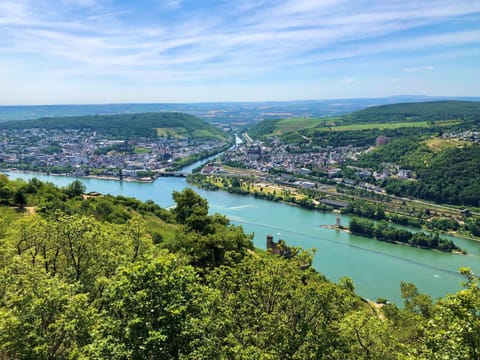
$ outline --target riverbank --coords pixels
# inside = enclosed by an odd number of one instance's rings
[[[474,241],[480,242],[480,238],[474,238],[464,223],[464,218],[455,220],[451,213],[446,214],[412,206],[412,202],[407,199],[400,201],[394,197],[384,194],[381,199],[369,197],[370,193],[363,195],[349,195],[341,192],[333,186],[326,186],[313,183],[296,182],[292,184],[287,184],[268,181],[269,174],[255,175],[247,173],[241,173],[242,169],[235,169],[235,172],[231,172],[229,167],[218,167],[216,172],[209,174],[196,174],[188,176],[187,181],[191,184],[209,191],[219,190],[241,195],[248,195],[260,199],[288,204],[310,210],[330,211],[334,209],[340,209],[343,214],[379,221],[383,220],[401,226],[413,227],[431,233],[438,233]],[[451,229],[446,230],[429,226],[432,220],[453,221],[458,230],[453,233]]]
[[[312,267],[337,283],[344,275],[352,279],[358,292],[362,297],[373,299],[384,297],[398,304],[402,303],[399,287],[400,281],[415,283],[421,292],[429,294],[433,298],[442,297],[446,294],[458,291],[462,279],[457,270],[462,267],[469,267],[476,273],[480,273],[480,243],[459,239],[454,240],[458,245],[468,251],[469,256],[455,256],[437,251],[426,251],[408,246],[399,246],[384,242],[376,241],[344,232],[320,227],[320,224],[335,224],[335,214],[330,211],[308,211],[297,206],[288,206],[279,202],[275,203],[250,196],[241,196],[223,191],[207,191],[193,187],[198,194],[208,200],[210,213],[219,213],[229,218],[233,224],[241,226],[245,232],[253,235],[255,248],[265,249],[265,237],[270,233],[277,239],[283,239],[291,246],[297,246],[306,249],[316,248]],[[79,179],[86,187],[86,191],[136,198],[143,201],[150,200],[165,208],[173,207],[172,192],[181,190],[188,186],[184,178],[172,177],[162,177],[151,183],[108,181],[100,179]],[[11,180],[22,178],[27,181],[33,177],[64,187],[71,183],[71,177],[10,173]],[[350,216],[342,216],[342,220],[347,224]]]
[[[459,248],[450,251],[446,251],[436,248],[420,246],[413,244],[392,240],[381,240],[376,237],[372,236],[368,236],[365,234],[360,233],[351,231],[350,228],[340,225],[341,226],[333,225],[320,225],[320,227],[333,230],[340,231],[350,234],[364,237],[370,239],[389,243],[399,245],[403,245],[416,248],[427,250],[434,250],[454,254],[463,255],[467,255],[466,251]]]
[[[6,173],[8,172],[24,174],[33,174],[51,176],[55,176],[70,177],[73,179],[83,178],[86,179],[94,179],[114,181],[137,182],[141,183],[145,183],[154,182],[158,176],[156,177],[132,178],[134,177],[123,177],[121,180],[118,176],[96,175],[86,175],[80,176],[72,174],[64,173],[57,174],[53,173],[44,172],[38,171],[27,171],[15,169],[1,169],[0,173]]]

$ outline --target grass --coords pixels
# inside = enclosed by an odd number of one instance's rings
[[[280,136],[286,134],[295,133],[302,130],[314,128],[323,131],[332,131],[336,132],[345,131],[356,131],[370,129],[395,129],[409,127],[426,128],[434,126],[443,127],[449,127],[460,124],[462,122],[456,119],[436,121],[433,123],[430,121],[412,121],[390,122],[376,123],[372,122],[368,123],[358,123],[341,125],[345,122],[340,118],[289,118],[280,120],[274,125],[274,130],[267,136]]]
[[[261,193],[270,194],[284,198],[289,197],[293,197],[297,200],[303,199],[308,197],[298,192],[296,188],[281,185],[266,183],[251,182],[247,182],[241,181],[241,188],[246,191],[253,194],[255,191]],[[213,175],[207,177],[209,183],[213,184],[222,189],[229,187],[225,186],[222,180],[222,176],[218,177]]]
[[[344,125],[328,127],[323,127],[319,130],[326,131],[356,131],[368,129],[394,129],[406,127],[415,127],[424,128],[432,126],[427,122],[401,122],[397,123],[378,123],[356,124]]]
[[[429,148],[435,152],[440,152],[444,150],[455,148],[461,148],[469,145],[470,143],[469,142],[457,139],[448,139],[436,138],[432,138],[427,140],[426,139],[425,143]]]
[[[165,241],[170,241],[174,239],[176,235],[176,231],[178,230],[178,225],[173,224],[169,224],[160,219],[156,217],[148,214],[145,218],[147,224],[147,228],[152,232],[161,234]]]
[[[169,128],[157,128],[157,136],[162,137],[172,137],[176,139],[182,139],[187,137],[198,138],[202,138],[213,137],[221,139],[221,136],[212,134],[209,130],[203,129],[196,129],[189,133],[186,128],[180,127],[171,127]]]
[[[425,128],[434,126],[445,127],[450,127],[458,124],[462,122],[458,120],[445,120],[443,121],[437,121],[433,123],[429,121],[409,122],[410,121],[387,123],[372,123],[350,124],[335,126],[334,122],[329,124],[319,129],[325,131],[355,131],[369,129],[395,129],[399,128],[412,127]]]
[[[313,118],[290,118],[284,119],[279,121],[275,126],[275,130],[270,135],[280,135],[284,133],[291,132],[314,127],[322,123],[325,119]]]
[[[192,137],[199,138],[204,137],[208,137],[213,135],[210,131],[202,129],[197,129],[193,131],[192,136]]]
[[[157,128],[157,136],[162,137],[167,137],[182,138],[186,137],[187,133],[186,129],[182,127],[173,127],[169,128]]]
[[[265,194],[270,194],[282,197],[283,198],[288,197],[292,197],[298,200],[304,199],[308,198],[308,197],[300,193],[294,188],[283,186],[276,185],[265,183],[253,183],[250,187],[250,191],[254,191],[261,192]]]
[[[136,147],[134,150],[135,154],[139,155],[144,154],[151,153],[152,151],[152,149],[139,147]]]

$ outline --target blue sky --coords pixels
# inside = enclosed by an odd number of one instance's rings
[[[480,96],[480,0],[370,1],[364,0],[288,0],[282,1],[260,0],[136,0],[0,0],[0,104],[52,104],[75,103],[240,101],[379,97],[403,94],[462,96]]]

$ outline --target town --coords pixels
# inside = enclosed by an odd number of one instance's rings
[[[407,169],[402,169],[396,164],[384,164],[382,171],[375,171],[350,165],[345,166],[343,173],[352,175],[352,179],[342,173],[342,167],[347,163],[354,163],[361,154],[370,151],[373,147],[362,147],[344,146],[338,147],[302,146],[283,143],[279,137],[270,138],[269,144],[259,140],[253,140],[247,133],[243,133],[245,141],[222,155],[222,164],[228,166],[216,167],[209,165],[202,169],[202,174],[209,174],[213,172],[226,173],[229,166],[254,170],[265,180],[269,180],[279,183],[289,183],[305,188],[314,188],[316,185],[314,181],[305,181],[306,178],[328,183],[341,183],[352,186],[357,185],[362,189],[384,192],[381,187],[365,182],[369,180],[380,181],[390,177],[397,177],[401,179],[414,179],[414,173]],[[381,135],[377,140],[375,146],[380,146],[388,143],[389,139]]]
[[[243,133],[244,141],[222,155],[222,163],[236,167],[255,170],[260,173],[282,175],[277,176],[277,180],[287,179],[293,182],[295,178],[312,178],[327,179],[333,182],[349,185],[357,184],[362,188],[382,192],[381,187],[370,184],[365,180],[371,180],[376,183],[391,177],[407,180],[415,180],[415,173],[408,169],[404,169],[394,163],[383,163],[380,171],[354,166],[356,160],[363,154],[377,147],[387,144],[391,139],[385,136],[379,136],[374,145],[367,147],[353,147],[352,145],[336,147],[330,146],[325,147],[310,145],[297,145],[285,143],[278,137],[271,137],[267,143],[260,140],[253,140],[247,133]],[[480,143],[480,131],[466,131],[458,133],[443,133],[442,139],[475,143]],[[297,181],[297,185],[305,187],[313,187],[315,183],[303,181]],[[215,170],[211,166],[203,168],[203,173],[207,174]]]
[[[82,129],[51,129],[30,128],[26,129],[3,129],[0,133],[0,169],[36,171],[74,176],[93,176],[110,177],[143,181],[150,181],[163,173],[168,172],[177,161],[202,154],[208,154],[227,145],[226,140],[165,137],[159,137],[152,139],[139,137],[126,140],[112,139],[105,135],[92,130]]]

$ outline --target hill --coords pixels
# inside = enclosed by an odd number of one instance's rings
[[[480,207],[480,144],[418,136],[413,136],[394,140],[366,154],[359,159],[358,165],[376,169],[387,163],[396,163],[402,168],[411,170],[415,173],[416,181],[405,181],[393,178],[386,180],[385,185],[387,192],[402,196],[411,196],[442,203]]]
[[[251,137],[256,139],[264,137],[275,136],[282,136],[289,133],[293,132],[297,132],[303,130],[314,127],[319,124],[322,123],[323,119],[317,118],[290,118],[286,119],[268,119],[260,122],[247,130]]]
[[[136,113],[132,114],[100,115],[43,118],[34,120],[24,120],[4,122],[0,122],[0,129],[21,129],[34,128],[57,129],[90,129],[106,135],[123,138],[130,137],[142,137],[153,138],[159,136],[183,138],[187,137],[198,138],[206,138],[213,137],[221,139],[225,138],[225,133],[218,128],[205,122],[194,116],[182,113]]]
[[[475,119],[476,121],[480,121],[480,102],[462,101],[435,101],[431,102],[406,103],[377,106],[357,111],[351,114],[341,117],[345,122],[352,123],[397,122],[439,121],[454,120],[458,120],[462,121]]]
[[[196,103],[136,103],[102,104],[52,105],[20,105],[0,106],[0,121],[23,120],[51,117],[80,116],[100,114],[108,115],[128,113],[163,112],[181,112],[193,115],[210,122],[236,123],[245,125],[256,123],[261,119],[277,118],[281,116],[298,117],[309,117],[330,116],[343,114],[373,106],[405,102],[413,102],[443,100],[455,100],[480,101],[479,97],[457,97],[451,98],[408,95],[380,98],[342,99],[288,101],[238,102]]]
[[[440,132],[447,128],[452,130],[463,129],[469,129],[480,125],[480,102],[458,101],[435,101],[431,102],[407,103],[378,106],[373,107],[337,117],[330,117],[311,119],[284,119],[266,120],[257,124],[248,130],[250,137],[258,139],[265,139],[272,136],[278,136],[288,143],[309,143],[324,146],[342,146],[346,145],[361,146],[373,145],[379,135],[394,137],[400,137],[422,133],[426,134]]]

